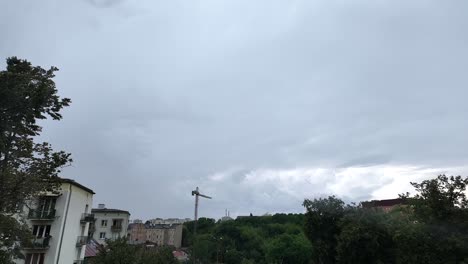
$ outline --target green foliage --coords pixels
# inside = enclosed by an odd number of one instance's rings
[[[315,254],[314,255],[314,259],[316,263],[335,263],[337,241],[337,237],[340,232],[340,222],[345,214],[346,208],[343,201],[333,196],[324,199],[323,198],[311,200],[306,199],[303,204],[307,211],[306,214],[305,233],[313,245]]]
[[[143,245],[130,245],[125,238],[120,238],[113,241],[107,241],[107,245],[99,250],[99,252],[91,261],[92,264],[174,264],[178,263],[172,253],[172,249],[169,247],[147,247]]]
[[[204,219],[199,222],[196,239],[193,241],[196,243],[186,245],[192,247],[192,253],[200,263],[225,263],[229,264],[248,263],[273,263],[283,257],[283,263],[308,263],[307,260],[311,255],[311,247],[310,242],[306,239],[302,229],[302,225],[304,220],[304,216],[299,214],[278,214],[272,216],[248,217],[230,221],[216,223],[213,219]],[[193,223],[185,223],[184,234],[185,238],[192,237]],[[281,247],[288,251],[281,255],[276,255],[273,250]],[[288,242],[287,245],[281,242],[283,235],[287,235]]]
[[[386,222],[387,215],[383,212],[379,211],[364,210],[360,208],[354,208],[347,211],[347,214],[340,220],[340,232],[337,238],[336,258],[338,263],[344,263],[348,264],[359,263],[392,263],[392,259],[394,255],[393,248],[394,250],[393,240],[388,230]]]
[[[41,143],[34,142],[34,137],[40,135],[41,128],[36,121],[50,117],[56,121],[62,118],[60,110],[70,104],[70,99],[60,99],[53,80],[54,74],[58,69],[52,66],[48,71],[38,66],[33,66],[28,61],[19,59],[15,57],[7,58],[7,69],[0,72],[0,210],[2,225],[0,229],[0,255],[3,260],[21,256],[18,249],[21,243],[26,243],[23,225],[13,223],[12,219],[6,219],[17,213],[25,202],[30,200],[41,192],[46,191],[52,191],[57,187],[60,168],[71,162],[70,155],[62,151],[54,152],[49,144],[45,142]],[[15,240],[20,243],[11,243]]]
[[[330,197],[326,199],[305,200],[304,205],[307,209],[305,228],[307,236],[312,244],[314,254],[313,259],[315,263],[424,263],[430,264],[467,263],[468,257],[468,211],[465,193],[468,182],[468,178],[441,175],[436,178],[418,183],[412,183],[418,193],[413,198],[407,194],[402,196],[406,201],[406,205],[397,207],[388,213],[378,209],[351,205],[345,206],[344,202],[334,197]]]
[[[269,263],[299,264],[308,264],[312,256],[312,248],[310,243],[304,235],[304,234],[295,235],[289,234],[281,234],[267,243],[266,248],[266,258]]]

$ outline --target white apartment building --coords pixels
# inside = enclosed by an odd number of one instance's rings
[[[83,264],[89,223],[93,221],[93,217],[90,213],[94,191],[70,179],[62,179],[60,188],[57,193],[48,193],[41,196],[36,200],[30,201],[23,211],[27,220],[27,224],[31,227],[34,238],[29,245],[24,245],[23,248],[25,259],[14,261],[19,264]]]
[[[111,209],[105,208],[105,204],[99,204],[97,208],[92,209],[92,212],[95,218],[95,221],[90,231],[90,235],[97,241],[103,245],[107,239],[112,240],[121,237],[126,237],[129,223],[130,214],[128,211],[116,209]]]

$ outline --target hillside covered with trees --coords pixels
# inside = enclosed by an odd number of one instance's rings
[[[334,196],[312,200],[306,199],[303,204],[306,210],[306,214],[278,214],[271,216],[252,216],[223,222],[205,218],[199,218],[196,237],[193,233],[194,222],[186,223],[184,227],[183,244],[191,249],[193,257],[200,263],[284,263],[296,264],[305,263],[327,264],[342,263],[441,263],[468,263],[468,215],[466,193],[468,178],[440,176],[434,179],[412,184],[417,193],[412,197],[409,193],[400,195],[403,203],[389,211],[346,203]]]

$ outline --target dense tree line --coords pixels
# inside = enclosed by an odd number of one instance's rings
[[[303,231],[304,214],[276,214],[272,216],[253,216],[222,222],[217,222],[213,219],[202,218],[198,219],[197,234],[194,238],[193,231],[193,227],[194,221],[184,224],[183,241],[184,246],[191,247],[192,255],[201,263],[225,263],[229,264],[242,263],[308,263],[312,256],[312,248]]]
[[[311,242],[314,250],[312,263],[328,264],[343,263],[424,263],[433,264],[468,263],[468,215],[466,193],[468,178],[440,176],[436,178],[418,183],[412,183],[418,193],[412,197],[408,194],[400,195],[405,204],[387,212],[378,209],[352,205],[347,205],[339,199],[333,196],[323,199],[305,200],[304,205],[307,211],[306,216],[305,228],[307,236]]]
[[[347,204],[335,196],[311,200],[306,199],[303,204],[306,210],[306,214],[278,214],[271,216],[248,217],[224,222],[217,222],[213,219],[202,218],[198,220],[197,235],[193,235],[193,222],[186,223],[184,227],[183,245],[191,248],[194,258],[200,263],[304,263],[327,264],[343,263],[347,264],[362,263],[414,263],[429,264],[468,263],[468,215],[466,193],[468,178],[440,176],[436,178],[418,183],[412,183],[417,193],[411,197],[409,193],[400,195],[403,204],[387,211],[377,208],[369,208],[362,205]]]

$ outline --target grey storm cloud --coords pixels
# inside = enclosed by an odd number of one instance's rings
[[[45,67],[54,65],[60,68],[56,80],[61,95],[71,98],[73,102],[60,122],[44,122],[43,140],[72,153],[75,163],[64,170],[64,174],[96,190],[95,202],[132,211],[132,217],[192,217],[193,203],[190,191],[197,186],[216,199],[202,202],[200,215],[220,217],[226,207],[234,214],[288,212],[300,212],[303,198],[335,194],[349,201],[393,197],[409,188],[408,182],[434,176],[439,173],[466,174],[468,113],[467,97],[468,37],[466,33],[468,2],[427,0],[287,1],[135,1],[127,0],[35,1],[0,1],[0,57],[17,56]]]

